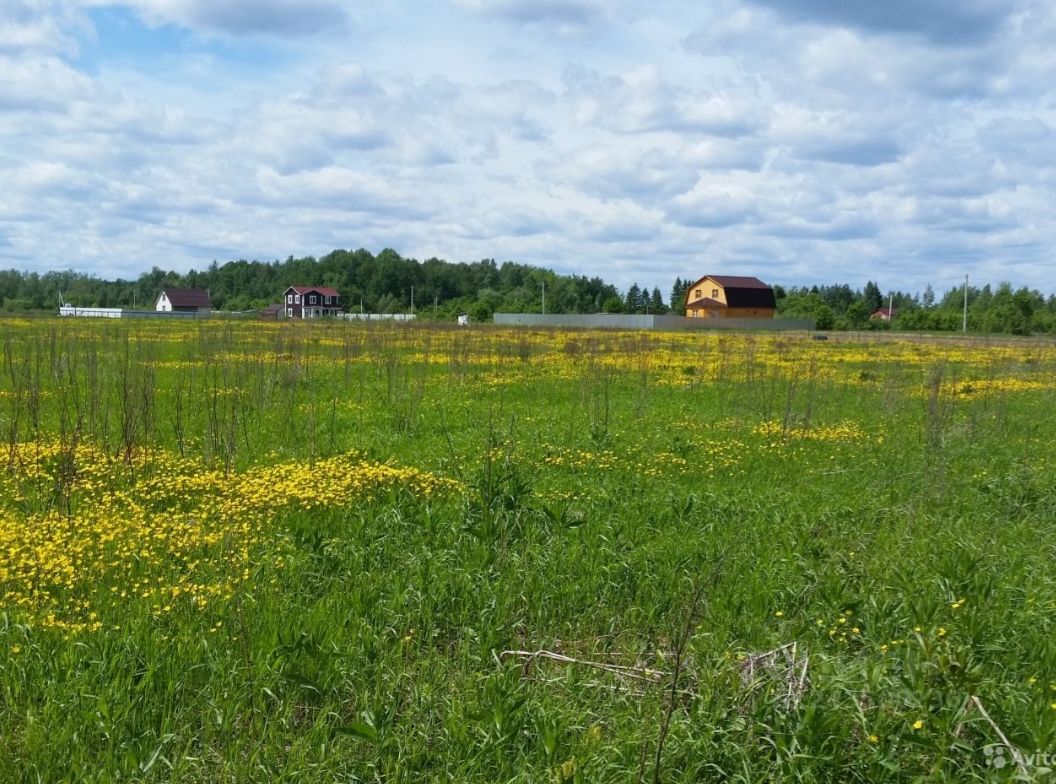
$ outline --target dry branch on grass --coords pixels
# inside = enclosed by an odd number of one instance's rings
[[[798,644],[794,641],[764,652],[749,654],[737,664],[744,689],[750,694],[767,684],[779,685],[782,704],[787,711],[797,708],[809,685],[808,672],[809,660],[806,654],[798,649]],[[522,661],[522,674],[527,678],[531,673],[533,664],[540,659],[560,665],[587,667],[644,685],[658,686],[670,682],[673,672],[636,665],[632,666],[571,656],[565,654],[543,649],[533,650],[504,650],[499,655],[500,660],[518,659]],[[694,692],[681,690],[680,693],[690,694]]]
[[[809,660],[805,653],[800,656],[797,643],[793,641],[768,651],[748,655],[738,663],[743,686],[751,693],[768,681],[781,687],[785,710],[797,708],[808,685],[807,675]]]
[[[656,684],[662,683],[670,674],[664,671],[638,666],[631,666],[581,659],[545,650],[528,651],[524,650],[507,650],[500,653],[500,660],[505,660],[511,658],[519,658],[523,660],[522,672],[526,677],[530,672],[532,664],[538,659],[546,660],[568,665],[580,665],[611,673],[620,677]]]
[[[995,732],[1004,746],[1009,752],[1017,765],[1021,776],[1026,780],[1031,780],[1030,773],[1024,761],[1023,756],[1016,747],[1012,745],[1003,731],[986,710],[978,696],[972,695],[969,699],[969,706],[974,707]],[[957,729],[960,730],[960,724]]]

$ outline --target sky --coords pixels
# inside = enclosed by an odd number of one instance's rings
[[[237,258],[271,260],[359,247],[455,261],[510,260],[669,291],[673,280],[713,274],[752,275],[786,286],[841,282],[909,292],[1004,281],[1056,293],[1056,5],[1049,0],[652,0],[372,0],[0,0],[0,268],[83,271],[105,277],[133,277],[153,266],[183,271]]]

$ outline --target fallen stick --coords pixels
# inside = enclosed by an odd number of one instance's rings
[[[991,717],[985,709],[977,696],[972,695],[969,700],[975,707],[994,730],[1002,742],[1009,751],[1016,762],[1024,778],[1030,779],[1028,771],[1017,748],[1011,744],[1001,729]]]
[[[534,660],[539,659],[544,659],[564,664],[585,666],[605,671],[624,677],[656,683],[660,683],[669,674],[665,672],[641,667],[636,667],[579,659],[566,655],[545,650],[532,651],[518,650],[508,650],[500,653],[500,660],[512,657],[520,658],[525,660],[524,667],[526,673]]]

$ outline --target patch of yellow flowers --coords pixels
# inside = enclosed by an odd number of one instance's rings
[[[856,422],[848,421],[831,425],[824,425],[809,427],[786,427],[778,420],[769,420],[761,423],[753,429],[754,434],[770,439],[802,440],[828,442],[853,442],[866,440],[870,437]],[[878,437],[878,441],[882,441],[882,437]]]
[[[353,453],[310,463],[290,462],[255,467],[237,474],[208,469],[203,463],[160,451],[141,451],[127,464],[92,446],[48,443],[19,443],[4,456],[7,468],[0,479],[0,606],[31,625],[73,633],[100,630],[108,607],[138,599],[159,615],[182,605],[201,608],[218,599],[230,598],[238,586],[250,579],[261,552],[269,553],[281,567],[281,548],[266,549],[271,523],[281,511],[338,508],[400,489],[425,498],[459,492],[459,483],[420,470],[368,461]]]

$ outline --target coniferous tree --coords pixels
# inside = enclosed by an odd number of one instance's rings
[[[650,312],[658,315],[666,313],[667,309],[663,301],[662,296],[658,287],[654,287],[652,293],[650,300]]]
[[[625,312],[630,313],[637,313],[641,308],[641,290],[636,281],[628,290],[625,300]]]
[[[685,307],[684,309],[686,293],[692,281],[684,280],[680,278],[676,278],[671,293],[670,304],[671,311],[680,315],[684,315]]]
[[[921,299],[921,303],[924,308],[930,308],[934,306],[935,302],[935,295],[930,283],[925,288],[925,289]]]
[[[684,296],[684,284],[680,277],[676,277],[671,291],[670,300],[672,309],[677,307],[680,299]]]
[[[872,281],[868,281],[863,292],[863,299],[870,313],[883,306],[883,297],[878,285]]]

